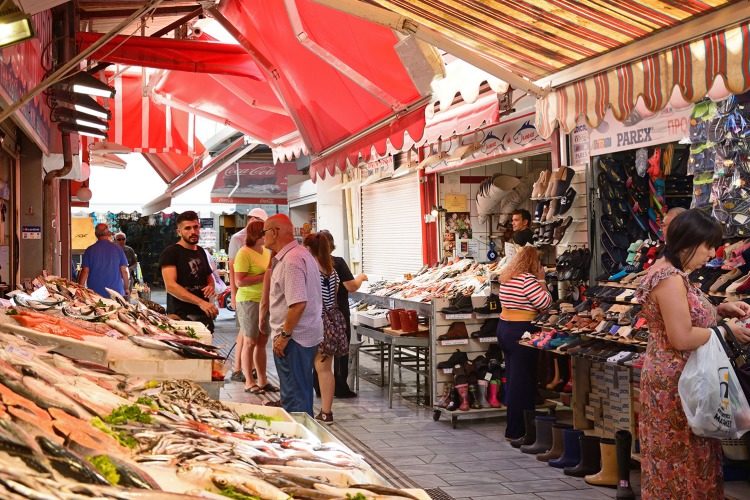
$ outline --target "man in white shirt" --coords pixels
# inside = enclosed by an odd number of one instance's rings
[[[235,298],[237,291],[236,281],[234,275],[234,260],[239,250],[245,245],[247,226],[231,236],[228,251],[228,267],[230,280],[232,309],[236,310],[236,303]],[[245,381],[241,368],[241,356],[244,333],[239,329],[236,340],[235,355],[232,373],[230,379],[233,381],[243,382]],[[261,208],[254,208],[248,214],[247,225],[256,220],[265,222],[268,218],[267,213]],[[236,324],[239,328],[239,323]]]

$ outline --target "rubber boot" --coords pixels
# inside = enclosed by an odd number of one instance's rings
[[[482,405],[480,399],[481,398],[480,393],[479,385],[475,384],[469,385],[470,405],[471,409],[481,409]]]
[[[567,383],[563,387],[561,392],[566,393],[572,393],[573,389],[573,375],[572,362],[572,358],[567,362],[569,363],[568,367],[569,373],[569,375]]]
[[[456,389],[459,395],[460,399],[460,404],[458,409],[462,411],[467,411],[470,409],[469,394],[468,384],[459,384],[461,385],[456,385]]]
[[[510,443],[514,448],[519,448],[523,445],[529,445],[534,443],[536,439],[536,433],[535,420],[536,416],[540,416],[543,414],[530,410],[524,410],[525,435],[517,439],[512,440]]]
[[[449,411],[454,411],[458,410],[462,400],[455,385],[451,391],[450,397],[450,401],[445,409]]]
[[[546,385],[546,389],[550,390],[554,390],[555,387],[561,382],[560,375],[559,359],[556,357],[553,358],[554,370],[554,374],[552,380]]]
[[[551,416],[539,416],[535,418],[536,432],[536,439],[534,443],[530,445],[525,445],[520,448],[523,453],[530,454],[539,454],[548,451],[552,445],[552,427],[555,422],[555,417]]]
[[[621,500],[631,500],[635,499],[635,495],[630,483],[630,466],[631,456],[632,436],[629,431],[622,430],[615,433],[618,476],[616,499]]]
[[[444,391],[442,395],[438,400],[435,405],[440,408],[446,408],[449,404],[451,402],[453,389],[453,384],[447,383],[443,386],[445,387]]]
[[[562,455],[558,459],[550,460],[547,465],[557,468],[575,467],[580,461],[580,440],[583,435],[582,431],[576,430],[571,428],[563,430],[563,444],[564,450]]]
[[[488,388],[488,392],[487,401],[490,407],[495,408],[502,407],[498,397],[500,389],[500,381],[495,379],[490,381]]]
[[[581,457],[580,461],[576,466],[563,468],[566,475],[577,477],[583,477],[587,475],[597,473],[601,467],[601,462],[599,437],[582,435],[580,439],[580,445]]]
[[[618,470],[616,452],[616,444],[614,439],[604,438],[600,440],[601,468],[599,473],[584,476],[585,482],[591,485],[610,487],[615,488],[618,483]]]
[[[573,428],[569,424],[555,423],[552,429],[552,446],[547,452],[537,455],[537,460],[547,462],[550,460],[559,458],[562,454],[564,449],[563,436],[563,430]]]
[[[488,398],[489,396],[489,382],[483,379],[479,379],[477,383],[479,387],[479,401],[482,407],[488,407],[490,406]]]

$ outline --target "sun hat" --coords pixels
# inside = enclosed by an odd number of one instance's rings
[[[254,217],[259,219],[265,222],[268,218],[268,215],[264,209],[260,208],[254,208],[248,213],[248,217]]]

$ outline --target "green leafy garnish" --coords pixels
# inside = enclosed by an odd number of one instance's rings
[[[158,381],[154,380],[149,380],[151,381],[147,381],[144,385],[145,389],[150,389],[157,388],[162,384]]]
[[[100,299],[95,303],[95,307],[100,308],[105,308],[108,306]]]
[[[125,432],[119,432],[114,430],[98,417],[94,417],[90,422],[92,426],[111,436],[118,441],[121,445],[131,449],[137,448],[138,444],[137,440]]]
[[[17,315],[19,314],[16,308],[11,308],[7,310],[6,314],[9,315]]]
[[[140,404],[148,407],[154,410],[158,410],[159,408],[158,404],[152,398],[145,396],[140,396],[136,401],[137,404]]]
[[[199,338],[197,334],[193,328],[191,327],[187,327],[186,330],[186,334],[188,337],[196,339]]]
[[[364,494],[360,493],[355,494],[357,495],[352,495],[348,493],[345,497],[349,500],[367,500],[367,498]]]
[[[115,465],[111,462],[110,458],[104,455],[97,455],[95,456],[87,457],[87,459],[108,482],[113,485],[118,485],[120,480],[120,476]]]
[[[131,421],[134,421],[147,424],[152,422],[152,417],[147,413],[143,412],[139,406],[135,405],[123,405],[112,411],[112,413],[104,418],[104,421],[113,425],[121,425]]]
[[[272,421],[277,421],[280,419],[262,414],[252,413],[248,413],[240,416],[240,421],[245,424],[249,420],[256,420],[265,421],[269,426]]]
[[[219,491],[220,494],[226,497],[236,500],[262,500],[258,497],[248,495],[237,491],[232,485],[221,488]]]

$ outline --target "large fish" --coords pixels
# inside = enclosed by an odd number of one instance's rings
[[[288,500],[290,495],[262,479],[256,477],[245,475],[238,476],[218,475],[212,475],[212,480],[218,488],[224,488],[233,487],[241,493],[253,496],[258,496],[265,500]]]
[[[39,406],[46,409],[52,407],[59,408],[73,416],[88,420],[93,416],[79,404],[49,385],[36,378],[28,376],[23,376],[23,385],[28,391],[31,399]]]
[[[110,483],[88,462],[64,447],[60,446],[43,436],[37,436],[36,440],[55,470],[66,477],[80,482],[94,484],[109,485]]]

